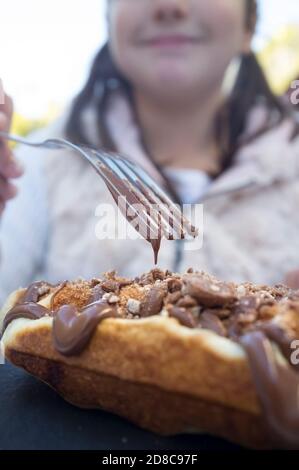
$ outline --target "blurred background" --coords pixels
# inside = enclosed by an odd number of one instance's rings
[[[105,40],[107,33],[105,17],[105,0],[62,0],[10,0],[1,2],[0,53],[0,76],[8,93],[14,98],[16,112],[14,120],[13,130],[24,135],[33,129],[47,123],[56,117],[80,89],[86,78],[93,57],[100,46]],[[265,70],[274,91],[278,94],[287,93],[293,80],[299,79],[299,15],[298,0],[260,0],[260,19],[254,43],[254,47]]]

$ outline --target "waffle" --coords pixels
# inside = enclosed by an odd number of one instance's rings
[[[222,282],[203,272],[195,272],[191,269],[183,275],[155,269],[135,279],[121,278],[114,272],[107,273],[98,279],[66,281],[53,285],[42,281],[12,293],[1,310],[2,338],[6,358],[13,364],[24,369],[52,387],[67,401],[82,408],[100,408],[117,414],[148,430],[165,435],[184,433],[204,433],[218,436],[247,447],[266,449],[272,448],[299,449],[299,416],[298,399],[299,377],[295,346],[299,336],[299,293],[284,286],[259,286],[249,283],[239,284]]]

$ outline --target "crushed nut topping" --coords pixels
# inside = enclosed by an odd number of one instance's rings
[[[105,274],[103,278],[95,278],[90,281],[78,280],[74,282],[66,282],[60,286],[50,286],[46,283],[40,283],[34,289],[30,288],[34,295],[41,295],[52,290],[53,294],[52,303],[53,309],[65,304],[73,304],[81,308],[92,302],[102,299],[116,306],[120,318],[135,319],[158,315],[175,318],[180,324],[190,328],[202,328],[211,330],[219,335],[237,340],[245,333],[273,322],[282,326],[287,329],[290,335],[299,334],[299,291],[295,291],[281,285],[269,286],[260,286],[249,283],[237,284],[220,281],[214,277],[201,271],[197,272],[190,268],[184,275],[158,269],[154,269],[133,280],[117,276],[114,271]]]

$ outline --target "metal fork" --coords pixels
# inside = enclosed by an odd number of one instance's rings
[[[195,238],[198,234],[197,230],[184,216],[181,210],[148,174],[146,171],[122,155],[94,149],[83,145],[77,145],[65,139],[50,139],[40,142],[32,142],[26,139],[0,131],[0,138],[36,148],[61,149],[65,148],[74,150],[89,162],[105,183],[121,211],[126,211],[125,215],[131,224],[135,215],[136,217],[134,224],[136,230],[136,221],[138,217],[138,231],[147,239],[163,236],[168,239],[180,239]],[[135,206],[139,203],[138,208]]]

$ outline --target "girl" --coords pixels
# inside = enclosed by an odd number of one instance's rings
[[[109,40],[96,56],[86,85],[65,115],[51,127],[36,134],[31,138],[66,137],[76,142],[122,152],[143,167],[181,203],[204,203],[204,240],[202,250],[187,251],[183,242],[163,241],[159,261],[161,268],[182,271],[189,267],[205,270],[225,280],[281,283],[288,275],[290,282],[296,284],[296,270],[299,265],[298,167],[299,147],[295,125],[287,110],[271,92],[251,48],[257,17],[256,0],[109,0],[108,5]],[[96,236],[97,215],[96,208],[100,203],[112,203],[112,199],[104,185],[91,167],[74,153],[63,151],[37,151],[19,147],[17,153],[26,170],[19,183],[19,194],[3,211],[1,229],[0,299],[19,286],[41,278],[54,282],[66,278],[99,276],[102,271],[117,269],[121,275],[133,276],[153,267],[152,252],[145,240],[99,240]],[[16,191],[10,180],[22,172],[3,141],[0,152],[1,169],[0,194],[2,209]],[[9,99],[0,109],[0,128],[8,130],[12,111]],[[233,69],[233,88],[225,86]]]

